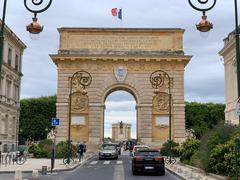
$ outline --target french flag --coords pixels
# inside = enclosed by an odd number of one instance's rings
[[[122,9],[114,8],[112,8],[111,12],[113,17],[114,16],[120,19],[121,21],[122,19]]]

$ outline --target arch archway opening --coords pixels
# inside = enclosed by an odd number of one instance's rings
[[[104,141],[125,141],[131,139],[137,139],[137,119],[136,102],[137,104],[135,97],[130,93],[124,90],[117,90],[111,92],[106,96],[105,103],[104,122],[103,131]]]

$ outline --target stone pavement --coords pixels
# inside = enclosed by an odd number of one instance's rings
[[[51,159],[42,159],[32,158],[28,158],[26,162],[22,165],[16,165],[18,164],[10,165],[1,165],[0,168],[0,173],[15,173],[16,170],[20,170],[22,172],[32,172],[33,170],[37,170],[40,172],[42,172],[42,166],[47,166],[47,171],[50,172],[51,164]],[[74,159],[74,162],[70,165],[66,165],[63,163],[63,159],[55,159],[55,167],[53,170],[53,172],[71,170],[84,163],[95,155],[93,152],[88,152],[90,153],[85,153],[85,154],[81,162],[78,161],[78,159]]]
[[[198,168],[186,165],[179,162],[179,160],[176,160],[178,161],[174,164],[165,164],[165,166],[168,170],[182,179],[187,180],[224,180],[227,178],[225,177],[216,175],[207,173],[202,170]]]

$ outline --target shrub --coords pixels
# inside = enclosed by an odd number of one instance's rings
[[[170,154],[171,151],[172,153],[171,155],[175,157],[178,157],[179,155],[179,149],[178,151],[179,144],[173,141],[168,140],[168,141],[163,144],[161,150],[161,154],[165,156],[169,156]],[[172,151],[169,150],[173,149],[172,150]]]
[[[68,146],[67,142],[62,141],[58,143],[56,147],[56,158],[65,158],[67,153],[68,147]],[[76,154],[77,150],[76,146],[72,145],[72,155],[74,156]]]
[[[33,153],[35,158],[46,158],[48,155],[48,151],[45,149],[41,149],[41,148],[37,146],[37,147]]]
[[[200,141],[196,139],[187,139],[182,145],[180,151],[180,161],[187,164],[190,164],[190,160],[193,154],[197,151],[199,147]]]
[[[191,161],[192,165],[193,165],[202,169],[206,171],[210,171],[209,163],[210,153],[211,155],[211,150],[217,146],[217,145],[225,143],[229,140],[232,133],[233,133],[234,127],[235,126],[228,125],[224,125],[224,122],[220,121],[212,130],[210,130],[203,134],[203,135],[200,141],[200,145],[199,148],[192,157],[190,161]]]
[[[35,152],[37,147],[39,147],[35,144],[31,144],[28,149],[29,154],[30,153],[34,153]]]

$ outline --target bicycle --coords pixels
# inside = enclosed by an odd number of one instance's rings
[[[69,165],[73,164],[74,161],[72,157],[71,158],[70,156],[68,161],[68,157],[65,157],[63,160],[63,162],[66,166],[68,164]]]
[[[174,157],[167,156],[167,158],[165,160],[166,164],[175,164],[176,162],[176,158]],[[170,159],[171,159],[171,160],[170,161]]]
[[[5,157],[5,162],[7,165],[7,158],[9,158],[9,165],[12,158],[13,165],[14,163],[15,162],[19,165],[23,165],[27,160],[27,159],[26,155],[22,152],[19,153],[17,152],[13,154],[12,152],[8,152]]]

